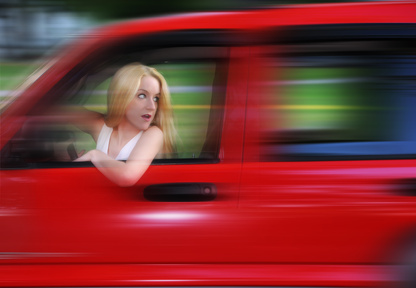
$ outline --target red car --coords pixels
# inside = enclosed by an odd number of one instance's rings
[[[416,4],[412,1],[286,6],[248,11],[192,14],[131,21],[99,28],[68,45],[31,77],[1,111],[0,287],[60,286],[104,287],[179,286],[368,287],[404,283],[415,288],[416,258],[416,53]],[[182,143],[173,158],[155,160],[140,181],[132,187],[119,187],[110,182],[90,162],[72,162],[73,154],[94,146],[93,140],[74,127],[59,120],[59,107],[74,105],[105,112],[107,82],[119,67],[133,61],[156,67],[164,74],[171,89],[177,126]]]

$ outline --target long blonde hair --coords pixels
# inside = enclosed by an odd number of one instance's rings
[[[154,68],[143,65],[139,63],[134,63],[121,67],[116,73],[111,81],[107,96],[108,111],[105,120],[106,125],[110,127],[115,127],[119,125],[123,118],[127,107],[136,95],[140,85],[141,79],[145,76],[151,76],[158,80],[160,84],[160,95],[158,103],[158,108],[152,124],[160,128],[163,133],[163,147],[161,152],[169,154],[176,152],[175,142],[177,133],[175,128],[170,94],[167,83],[163,76]]]

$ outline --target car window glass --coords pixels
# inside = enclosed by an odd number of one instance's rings
[[[175,64],[160,64],[155,66],[164,76],[169,84],[173,105],[180,142],[178,144],[179,152],[178,157],[185,158],[195,158],[200,156],[207,134],[207,130],[209,123],[209,116],[212,100],[212,85],[215,73],[215,66],[211,63],[195,63],[183,64],[177,63]]]
[[[218,161],[219,147],[218,141],[221,130],[222,104],[225,100],[225,86],[226,80],[228,47],[172,47],[138,52],[135,48],[132,53],[120,54],[116,51],[109,49],[103,55],[99,54],[99,58],[87,60],[77,66],[71,71],[50,91],[41,100],[31,111],[21,129],[2,151],[2,167],[39,167],[48,166],[79,167],[80,163],[70,162],[84,151],[95,149],[96,144],[92,137],[69,123],[59,120],[59,112],[62,107],[67,110],[76,109],[80,107],[105,114],[107,110],[107,91],[112,77],[119,68],[129,63],[138,62],[157,68],[166,79],[171,93],[176,127],[178,131],[177,152],[171,155],[160,154],[153,163],[178,163],[183,160],[208,163],[214,163]],[[120,49],[125,52],[118,44],[115,49]],[[113,58],[105,57],[110,54]]]
[[[201,152],[206,138],[212,99],[213,84],[216,66],[214,62],[200,62],[194,61],[189,63],[187,62],[174,61],[167,63],[153,65],[165,78],[168,84],[171,95],[175,119],[176,127],[179,137],[177,145],[178,151],[177,158],[198,158]],[[111,81],[111,77],[98,84],[93,90],[89,91],[90,95],[83,105],[86,109],[105,114],[107,110],[107,91]],[[87,150],[92,148],[96,145],[89,140],[82,143]]]
[[[412,127],[416,120],[416,87],[413,80],[416,75],[416,60],[414,52],[408,47],[409,36],[403,37],[400,28],[388,30],[382,28],[375,31],[367,31],[368,35],[357,27],[350,30],[344,27],[338,27],[338,34],[335,29],[325,37],[325,33],[317,34],[314,39],[309,33],[298,33],[296,38],[275,47],[275,52],[268,60],[268,93],[264,100],[263,124],[265,122],[263,155],[265,160],[289,160],[364,159],[407,158],[416,156],[416,130]],[[379,37],[380,33],[389,37]],[[397,37],[390,36],[397,32]]]

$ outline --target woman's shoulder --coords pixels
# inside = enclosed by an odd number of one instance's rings
[[[146,130],[142,133],[144,134],[151,135],[159,135],[163,136],[163,133],[161,129],[157,126],[152,126],[150,127]]]
[[[137,142],[129,158],[130,160],[142,157],[149,157],[149,155],[154,155],[150,157],[153,159],[155,155],[159,152],[163,144],[163,134],[162,130],[158,127],[152,126],[142,132],[140,132],[141,136]]]
[[[152,126],[150,127],[144,131],[143,132],[140,138],[144,140],[145,138],[146,140],[144,141],[151,141],[152,143],[163,142],[163,133],[161,129],[159,127],[155,126]]]

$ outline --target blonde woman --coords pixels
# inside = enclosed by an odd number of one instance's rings
[[[91,135],[97,143],[97,147],[74,161],[90,161],[110,180],[120,186],[132,186],[140,179],[158,153],[173,153],[176,131],[173,123],[173,119],[170,96],[167,84],[164,78],[156,69],[142,65],[136,62],[123,67],[116,73],[111,82],[108,93],[108,112],[106,116],[95,112],[89,112],[83,122],[88,124],[83,126],[83,130]]]

